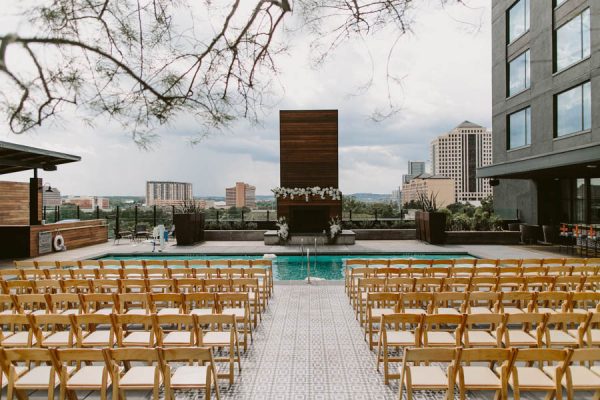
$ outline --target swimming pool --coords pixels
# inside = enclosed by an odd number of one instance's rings
[[[442,254],[412,253],[402,254],[367,254],[335,255],[321,254],[316,257],[311,256],[310,261],[311,277],[326,280],[342,280],[345,266],[345,260],[352,259],[452,259],[476,258],[466,253]],[[278,255],[273,261],[273,274],[275,280],[303,280],[307,278],[307,267],[306,256],[294,255]],[[263,255],[239,255],[235,254],[221,255],[111,255],[100,258],[104,260],[135,260],[139,259],[192,260],[251,259],[262,259]]]

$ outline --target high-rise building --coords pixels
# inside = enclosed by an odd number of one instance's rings
[[[600,218],[600,2],[596,0],[557,0],[553,1],[517,0],[494,0],[492,11],[492,65],[493,165],[478,170],[478,177],[489,179],[494,183],[494,204],[496,211],[510,211],[522,221],[533,224],[552,225],[563,223],[599,224]]]
[[[425,162],[421,161],[408,161],[408,173],[402,176],[403,183],[407,183],[413,178],[418,175],[424,174],[426,171],[426,166]]]
[[[432,175],[424,173],[415,177],[403,186],[402,195],[402,204],[410,203],[412,201],[416,202],[420,201],[420,196],[423,195],[429,198],[435,197],[436,205],[439,207],[444,207],[456,202],[454,181],[448,177],[437,175]]]
[[[61,192],[56,188],[52,187],[49,185],[43,185],[42,193],[43,203],[43,207],[53,207],[60,206],[62,203],[61,196]]]
[[[235,186],[230,188],[226,188],[226,207],[235,207],[239,208],[246,207],[253,209],[256,208],[256,198],[255,194],[256,188],[253,186],[243,182],[236,182]]]
[[[391,201],[396,204],[400,207],[402,206],[402,192],[401,188],[399,188],[397,189],[392,191],[391,197]]]
[[[457,202],[477,202],[492,194],[492,190],[488,180],[476,178],[476,169],[491,164],[492,160],[492,133],[485,128],[466,120],[448,133],[438,137],[431,142],[431,158],[433,175],[440,175],[453,179],[455,186],[455,198]]]
[[[163,181],[148,181],[146,184],[146,205],[151,206],[155,205],[160,206],[180,205],[185,201],[193,200],[192,184],[188,183]]]

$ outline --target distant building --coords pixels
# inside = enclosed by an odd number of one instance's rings
[[[391,201],[396,204],[400,207],[402,206],[402,192],[400,188],[396,189],[398,190],[393,190],[392,193],[391,197]]]
[[[456,202],[454,180],[445,176],[425,174],[422,174],[415,177],[403,186],[402,195],[402,205],[412,201],[419,202],[421,193],[425,194],[427,197],[436,196],[436,203],[438,207],[444,207]]]
[[[256,189],[255,187],[243,182],[236,182],[235,186],[230,188],[226,188],[226,207],[235,207],[240,208],[245,207],[252,208],[250,209],[256,208],[256,197],[255,193]]]
[[[492,133],[480,125],[465,121],[448,133],[440,136],[431,142],[432,174],[443,176],[453,179],[455,184],[455,197],[457,202],[479,201],[493,193],[488,179],[477,179],[476,174],[477,168],[492,164]]]
[[[57,188],[53,188],[49,185],[44,185],[42,190],[43,206],[46,207],[53,207],[60,206],[62,203],[61,196],[61,192]]]
[[[425,162],[421,161],[408,161],[408,173],[402,176],[402,179],[403,183],[407,183],[413,178],[418,175],[420,175],[426,173],[426,166]]]
[[[148,181],[146,184],[146,205],[151,206],[157,205],[158,206],[165,206],[180,205],[185,201],[193,200],[192,184],[188,183],[164,181]]]
[[[97,208],[97,207],[103,210],[107,210],[110,209],[110,202],[108,198],[101,197],[85,196],[78,196],[76,197],[69,197],[63,201],[63,204],[69,204],[79,206],[81,210],[93,210]]]

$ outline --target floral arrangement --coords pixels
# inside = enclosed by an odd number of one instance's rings
[[[274,194],[276,198],[284,198],[284,199],[288,197],[293,200],[296,197],[304,197],[306,202],[308,202],[311,196],[317,196],[324,200],[327,197],[333,200],[341,200],[342,196],[341,192],[339,189],[332,187],[327,187],[323,188],[316,186],[315,187],[301,188],[292,188],[278,187],[271,190]]]
[[[339,217],[334,217],[336,218],[331,218],[329,222],[329,226],[328,239],[332,242],[334,242],[337,237],[342,234],[342,225],[341,221]]]
[[[288,241],[290,237],[289,232],[289,226],[285,217],[280,217],[282,218],[279,218],[276,224],[278,228],[277,235],[280,241],[284,243]]]

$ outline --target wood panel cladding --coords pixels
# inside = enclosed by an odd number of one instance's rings
[[[338,110],[281,110],[280,115],[280,186],[289,188],[300,187],[338,187]]]
[[[29,225],[30,217],[29,211],[30,187],[28,183],[0,181],[0,225]]]
[[[30,235],[30,257],[38,256],[38,246],[39,232],[49,231],[52,232],[53,239],[59,233],[63,236],[65,245],[68,250],[79,248],[96,244],[106,243],[108,240],[108,227],[105,220],[88,220],[69,223],[60,223],[56,224],[31,226]]]

